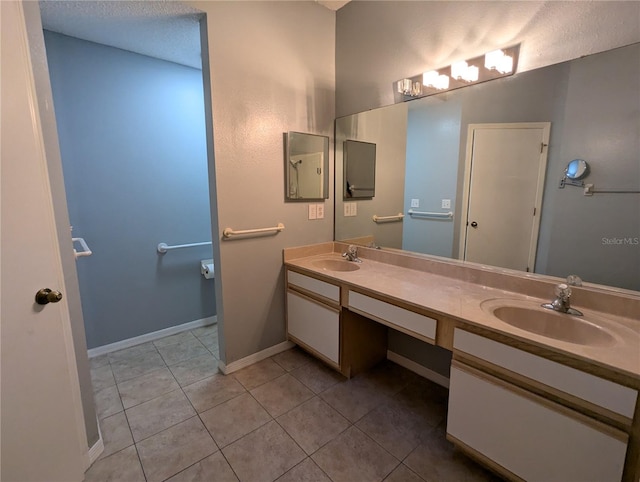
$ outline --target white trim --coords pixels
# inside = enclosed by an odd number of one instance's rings
[[[219,361],[218,366],[220,370],[223,374],[227,375],[277,354],[294,347],[296,345],[290,341],[287,341],[280,343],[236,361],[232,362],[227,366],[223,361]]]
[[[89,450],[88,454],[89,460],[89,467],[100,457],[104,450],[104,444],[101,436],[96,442]]]
[[[175,326],[149,333],[110,344],[94,348],[88,350],[88,357],[93,358],[105,354],[144,343],[149,341],[153,341],[167,336],[194,329],[199,327],[212,325],[217,323],[217,316],[213,316],[196,320]]]
[[[446,388],[449,388],[449,378],[434,371],[412,360],[392,351],[387,351],[387,359],[413,372]]]

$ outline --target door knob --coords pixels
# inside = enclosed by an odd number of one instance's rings
[[[470,223],[471,227],[476,228],[478,225],[478,223],[474,221]]]
[[[36,303],[41,305],[45,305],[49,303],[55,303],[59,302],[62,298],[62,293],[46,288],[39,290],[36,294],[35,299]]]

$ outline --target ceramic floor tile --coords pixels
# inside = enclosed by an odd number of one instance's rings
[[[173,365],[177,363],[197,357],[209,354],[209,352],[202,343],[195,338],[182,342],[164,346],[159,346],[158,350],[167,365]]]
[[[93,357],[89,359],[91,369],[99,368],[101,367],[109,364],[109,360],[108,355],[104,354],[106,355],[102,355],[95,357]]]
[[[361,375],[363,379],[370,381],[374,385],[377,390],[388,395],[392,395],[398,392],[419,378],[416,374],[388,360],[384,360],[372,369]]]
[[[277,421],[300,446],[310,455],[349,427],[351,423],[317,396],[279,417]]]
[[[266,359],[233,373],[237,380],[248,390],[252,389],[284,374],[285,372],[283,368],[270,359]]]
[[[147,374],[160,368],[164,368],[166,364],[158,352],[156,350],[146,352],[134,358],[127,358],[111,362],[111,367],[117,383],[119,383]]]
[[[207,354],[184,361],[171,366],[169,368],[180,385],[184,387],[198,381],[219,373],[218,364],[218,360],[210,354],[208,352]]]
[[[424,479],[428,481],[435,480],[443,482],[457,482],[461,481],[470,482],[476,481],[480,482],[497,481],[502,480],[486,470],[454,448],[453,444],[446,440],[444,428],[439,427],[432,430],[421,444],[405,459],[404,464]]]
[[[198,417],[195,416],[163,431],[138,443],[137,447],[145,474],[148,482],[160,482],[174,475],[218,450],[216,445]]]
[[[126,359],[137,358],[146,353],[151,352],[155,352],[156,349],[152,342],[149,342],[137,345],[127,348],[110,353],[107,356],[111,363],[124,360]]]
[[[404,465],[400,464],[388,477],[384,479],[384,482],[424,482],[424,480]]]
[[[142,469],[135,446],[131,446],[123,450],[103,459],[96,461],[85,474],[84,482],[145,482],[145,478]]]
[[[274,418],[279,416],[304,402],[314,396],[313,392],[303,385],[300,381],[288,374],[286,374],[262,385],[252,390],[251,393],[254,397],[269,413]]]
[[[231,443],[268,422],[272,419],[269,415],[249,393],[246,393],[221,404],[199,415],[219,447],[223,447]]]
[[[446,418],[448,399],[448,390],[428,380],[423,379],[412,383],[392,397],[394,399],[403,404],[404,408],[423,417],[426,422],[433,427],[437,426]]]
[[[200,327],[189,331],[196,337],[199,338],[209,336],[218,336],[218,328],[217,323],[211,325]]]
[[[243,386],[232,376],[226,376],[221,374],[217,374],[213,376],[205,379],[183,388],[185,393],[198,413],[202,412],[234,398],[246,392]]]
[[[199,336],[198,339],[202,344],[210,350],[217,350],[219,345],[219,339],[217,333],[213,334],[212,334],[205,336]]]
[[[311,458],[306,458],[305,460],[293,468],[277,479],[277,482],[331,482],[327,475],[315,464]]]
[[[224,455],[241,481],[262,482],[271,482],[299,463],[305,458],[305,454],[298,446],[275,421],[272,421],[230,445],[222,449]]]
[[[273,361],[280,365],[282,368],[288,372],[307,364],[311,362],[312,357],[298,347],[293,348],[285,351],[271,357]]]
[[[317,394],[322,392],[339,383],[346,381],[346,378],[339,373],[323,364],[315,360],[291,371],[291,375],[295,377]]]
[[[185,331],[172,335],[153,341],[156,348],[166,346],[173,344],[187,342],[195,339],[195,336],[189,331]]]
[[[428,433],[432,430],[431,419],[423,414],[420,410],[414,410],[403,398],[394,398],[374,409],[357,422],[356,426],[368,435],[398,459],[402,460],[414,450]]]
[[[375,408],[387,401],[388,397],[373,384],[368,380],[361,377],[357,377],[345,382],[334,386],[321,393],[320,396],[329,404],[349,420],[354,423]]]
[[[399,463],[397,459],[383,449],[358,429],[353,426],[347,430],[312,455],[314,461],[334,482],[371,481],[381,481],[394,470]]]
[[[100,429],[104,446],[104,450],[100,457],[100,460],[133,444],[133,440],[126,417],[123,411],[119,413],[105,418],[100,423]]]
[[[113,375],[112,370],[109,363],[98,368],[91,368],[90,373],[94,392],[98,391],[105,388],[115,385],[115,379]]]
[[[208,481],[223,482],[238,482],[238,479],[220,451],[217,452],[170,478],[166,482],[204,482]]]
[[[179,388],[178,384],[168,368],[162,368],[147,374],[118,384],[120,395],[125,409],[130,408],[141,403],[148,401],[175,390]]]
[[[175,391],[126,410],[126,413],[134,439],[137,442],[157,433],[169,427],[185,420],[196,414],[191,404],[181,390]]]
[[[114,384],[114,386],[102,389],[96,392],[94,397],[95,401],[96,411],[99,420],[122,411],[123,411],[123,408],[117,387]]]

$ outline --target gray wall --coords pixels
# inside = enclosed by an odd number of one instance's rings
[[[404,213],[412,209],[416,211],[437,212],[455,211],[458,173],[458,165],[450,160],[459,158],[461,121],[461,105],[459,101],[444,102],[437,100],[426,99],[426,102],[409,102],[407,133],[407,146],[406,173],[404,195]],[[417,215],[405,217],[402,248],[406,250],[432,254],[438,256],[451,257],[453,253],[454,228],[456,217],[452,219],[437,219]],[[451,209],[442,209],[442,199],[450,199]],[[419,199],[419,207],[411,208],[411,199]]]
[[[333,186],[325,206],[325,219],[307,221],[307,203],[285,203],[283,132],[295,131],[333,136],[335,77],[335,13],[313,2],[188,2],[207,13],[208,42],[203,71],[209,65],[213,127],[213,164],[209,166],[213,197],[217,195],[217,211],[212,228],[215,240],[226,227],[241,229],[274,226],[281,221],[287,228],[279,235],[220,242],[213,255],[218,259],[217,273],[218,321],[221,332],[221,358],[228,364],[285,341],[283,248],[330,241],[333,233]]]
[[[201,277],[199,260],[212,257],[211,246],[170,252],[161,257],[156,251],[157,243],[180,244],[211,240],[202,75],[198,70],[46,31],[45,38],[58,127],[69,213],[74,235],[85,238],[93,252],[93,256],[77,260],[77,266],[88,347],[93,348],[188,322],[213,316],[215,312],[214,281]]]
[[[563,114],[565,124],[558,159],[550,166],[545,201],[554,211],[543,209],[543,219],[549,227],[549,251],[545,266],[541,267],[546,273],[563,277],[572,272],[584,279],[640,291],[640,194],[595,194],[591,197],[585,197],[580,188],[555,189],[555,185],[567,162],[578,157],[590,163],[591,173],[585,182],[594,184],[596,189],[616,188],[640,191],[640,61],[640,44],[606,53],[607,66],[602,64],[601,55],[589,57],[571,62],[568,80],[568,94]]]
[[[354,237],[373,236],[375,243],[382,246],[402,248],[403,222],[390,221],[377,223],[372,220],[373,215],[390,216],[404,212],[403,207],[404,176],[406,152],[407,104],[398,104],[382,111],[374,110],[362,113],[356,117],[336,119],[336,141],[335,145],[336,165],[336,210],[335,215],[336,239],[350,239]],[[343,179],[344,141],[348,139],[376,143],[376,153],[375,196],[370,199],[343,199]],[[357,203],[357,216],[344,217],[344,202]]]
[[[337,12],[336,29],[336,112],[338,117],[393,103],[393,85],[398,79],[416,75],[427,70],[446,66],[455,61],[474,57],[497,48],[522,43],[518,71],[521,72],[640,41],[637,22],[640,15],[640,2],[596,1],[591,2],[551,1],[504,2],[500,1],[422,1],[408,2],[386,1],[352,1]]]

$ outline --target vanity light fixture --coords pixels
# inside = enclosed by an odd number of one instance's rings
[[[496,70],[499,72],[504,74],[512,72],[513,68],[513,57],[506,55],[503,50],[496,50],[485,54],[485,68],[491,70]]]
[[[456,62],[447,67],[426,71],[422,74],[400,80],[394,83],[395,102],[401,102],[463,87],[486,81],[513,75],[516,71],[519,52],[519,45],[492,51],[477,57]]]
[[[437,71],[431,71],[423,73],[422,85],[440,90],[444,90],[448,89],[449,85],[449,76],[441,74]]]
[[[474,82],[478,80],[479,75],[479,71],[478,67],[473,65],[468,65],[467,61],[461,61],[455,63],[451,65],[451,77],[458,80],[463,80],[467,82]]]

